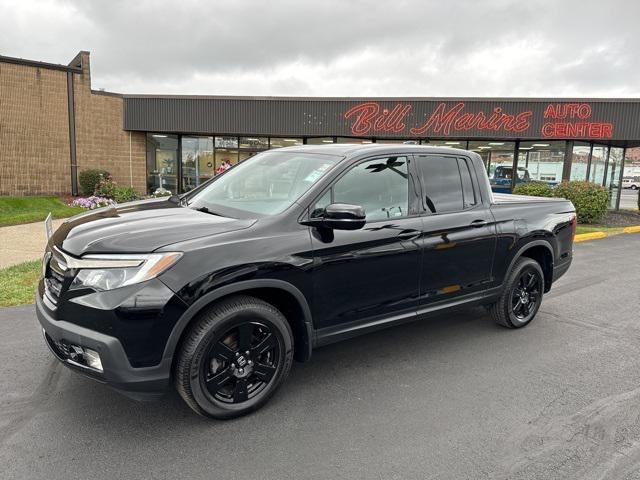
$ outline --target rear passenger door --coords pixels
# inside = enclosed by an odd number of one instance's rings
[[[487,288],[491,280],[493,260],[496,240],[495,227],[489,210],[482,200],[475,170],[470,159],[446,154],[414,155],[422,190],[421,199],[424,238],[419,307],[425,307],[434,302],[475,293]]]

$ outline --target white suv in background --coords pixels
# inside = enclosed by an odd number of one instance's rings
[[[640,187],[640,177],[623,177],[622,184],[622,188],[629,188],[635,190],[639,189]]]

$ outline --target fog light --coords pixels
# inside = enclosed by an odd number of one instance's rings
[[[93,350],[84,347],[83,357],[87,366],[103,373],[103,369],[99,353]]]

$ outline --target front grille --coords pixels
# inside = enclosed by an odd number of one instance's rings
[[[56,305],[65,285],[65,271],[67,270],[67,266],[63,257],[54,249],[53,253],[50,260],[48,266],[46,266],[44,284],[45,282],[45,294],[50,301]]]

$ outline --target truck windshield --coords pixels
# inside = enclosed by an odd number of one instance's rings
[[[272,151],[261,153],[237,165],[218,178],[214,179],[209,185],[187,198],[187,203],[190,208],[199,209],[208,213],[244,217],[248,214],[271,215],[280,213],[286,209],[332,168],[343,157],[315,153]]]

